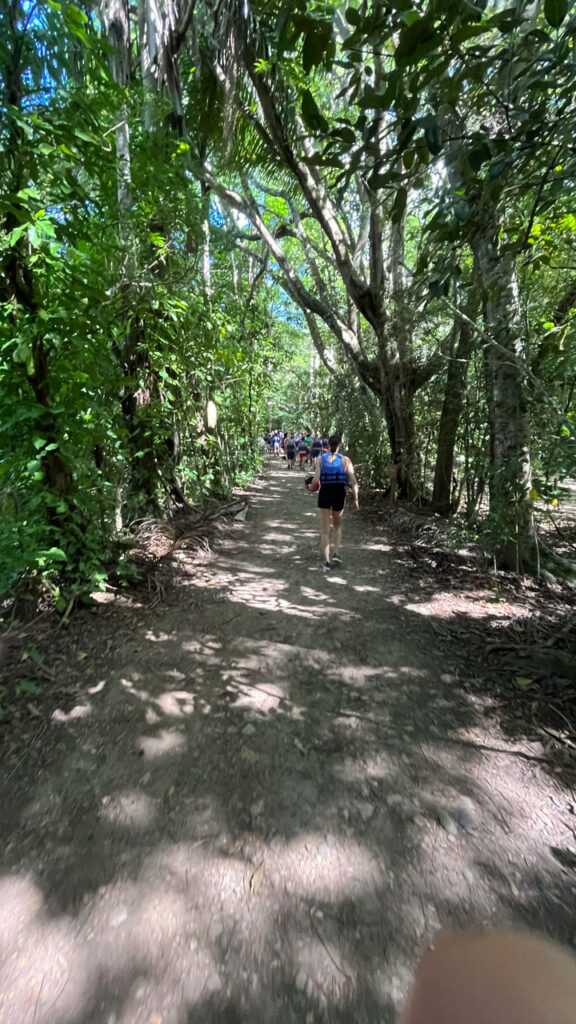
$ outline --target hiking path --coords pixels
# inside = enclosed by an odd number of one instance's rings
[[[248,518],[220,538],[208,559],[190,570],[156,603],[128,599],[81,612],[43,647],[44,665],[55,695],[18,757],[6,755],[2,778],[3,844],[0,859],[0,1018],[4,1024],[309,1024],[392,1024],[407,992],[416,962],[441,927],[492,923],[536,926],[568,943],[576,943],[574,871],[553,857],[574,825],[565,790],[545,765],[539,745],[503,734],[481,690],[482,664],[464,642],[450,642],[443,627],[448,617],[486,614],[487,594],[430,595],[398,557],[395,542],[360,514],[344,513],[344,566],[325,576],[320,569],[316,499],[305,492],[301,474],[272,463],[252,487]],[[488,613],[514,616],[503,602]]]

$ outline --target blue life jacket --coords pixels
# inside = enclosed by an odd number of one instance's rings
[[[328,453],[322,455],[320,479],[321,484],[335,484],[348,485],[349,481],[348,474],[343,465],[343,456],[339,453]]]

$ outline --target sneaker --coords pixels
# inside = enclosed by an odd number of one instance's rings
[[[335,564],[340,565],[344,564],[342,558],[338,555],[333,555],[331,561]]]
[[[327,573],[331,571],[331,565],[328,563],[324,563],[323,566],[323,572],[326,573]]]

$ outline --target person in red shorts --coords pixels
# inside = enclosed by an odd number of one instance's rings
[[[309,453],[309,448],[303,437],[298,444],[299,460],[300,470],[304,471]]]

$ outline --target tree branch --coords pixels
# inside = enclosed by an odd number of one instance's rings
[[[304,313],[310,334],[315,348],[323,364],[331,374],[336,374],[338,369],[335,361],[326,350],[316,319],[310,312],[304,309]]]
[[[250,52],[246,56],[248,72],[274,145],[274,151],[292,172],[299,183],[310,209],[327,237],[334,253],[339,272],[349,293],[361,313],[378,332],[380,325],[380,313],[379,304],[372,290],[358,272],[349,253],[347,239],[338,222],[337,215],[326,189],[319,177],[315,177],[310,167],[297,156],[287,137],[271,93],[263,77],[254,71],[254,54]],[[314,156],[313,145],[301,125],[303,148],[307,156]]]

